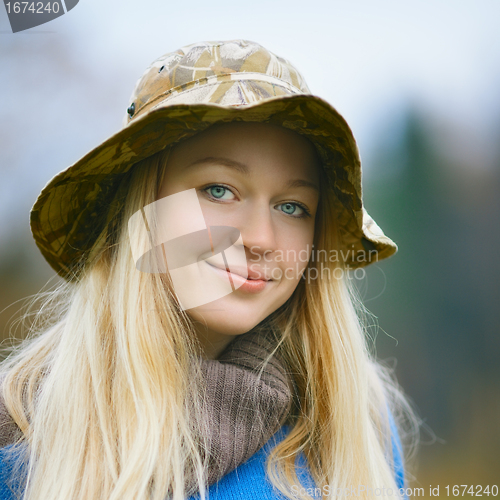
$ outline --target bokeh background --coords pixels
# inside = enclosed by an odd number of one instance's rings
[[[22,300],[59,280],[37,250],[29,230],[29,211],[38,193],[53,175],[69,166],[119,128],[135,82],[150,62],[160,55],[196,41],[242,38],[256,41],[294,63],[304,75],[312,92],[328,100],[344,115],[355,133],[364,163],[363,185],[366,208],[389,236],[400,246],[397,256],[369,267],[359,287],[366,305],[376,318],[378,356],[389,363],[426,424],[411,486],[439,486],[441,497],[447,484],[490,485],[500,483],[500,324],[499,305],[500,257],[500,3],[496,0],[437,0],[273,1],[238,1],[82,0],[72,11],[50,23],[12,35],[4,7],[0,9],[0,336],[24,335],[23,325],[15,323]]]

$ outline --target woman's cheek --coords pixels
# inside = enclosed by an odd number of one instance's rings
[[[312,243],[305,244],[289,247],[284,250],[283,249],[284,261],[281,266],[285,274],[284,277],[289,280],[295,281],[300,279],[302,273],[307,266],[309,261],[312,249]]]
[[[200,204],[205,221],[208,226],[227,226],[234,227],[240,230],[241,222],[238,217],[238,213],[234,209],[230,209],[222,203],[219,204],[202,199]]]

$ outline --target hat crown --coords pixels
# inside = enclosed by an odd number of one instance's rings
[[[149,109],[160,96],[177,95],[194,87],[214,86],[214,81],[221,81],[225,78],[236,79],[244,77],[243,73],[259,77],[259,74],[272,80],[280,81],[293,87],[296,93],[311,93],[302,74],[286,59],[276,55],[259,44],[248,40],[237,39],[226,41],[208,41],[195,43],[182,47],[176,51],[164,54],[151,63],[137,82],[129,103],[129,109],[133,104],[133,113],[127,112],[123,122],[124,127],[143,110]],[[229,105],[246,104],[236,94],[232,101],[226,94],[224,104]],[[222,98],[217,101],[212,94],[205,102],[220,102]],[[188,104],[194,103],[192,98],[184,101]],[[177,98],[175,103],[183,102],[184,100]],[[198,100],[204,95],[197,92]],[[262,98],[268,97],[263,93]]]

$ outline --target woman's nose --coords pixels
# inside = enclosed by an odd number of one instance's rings
[[[277,249],[277,245],[276,234],[272,214],[272,209],[267,202],[259,204],[252,204],[245,216],[244,222],[240,229],[243,243],[247,250],[247,256],[252,260],[258,259],[257,255],[262,256],[267,255],[273,252]]]

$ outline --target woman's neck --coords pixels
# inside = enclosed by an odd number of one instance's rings
[[[200,356],[205,359],[217,359],[229,344],[237,335],[228,335],[213,331],[204,325],[198,322],[195,323],[195,328],[201,349]]]

